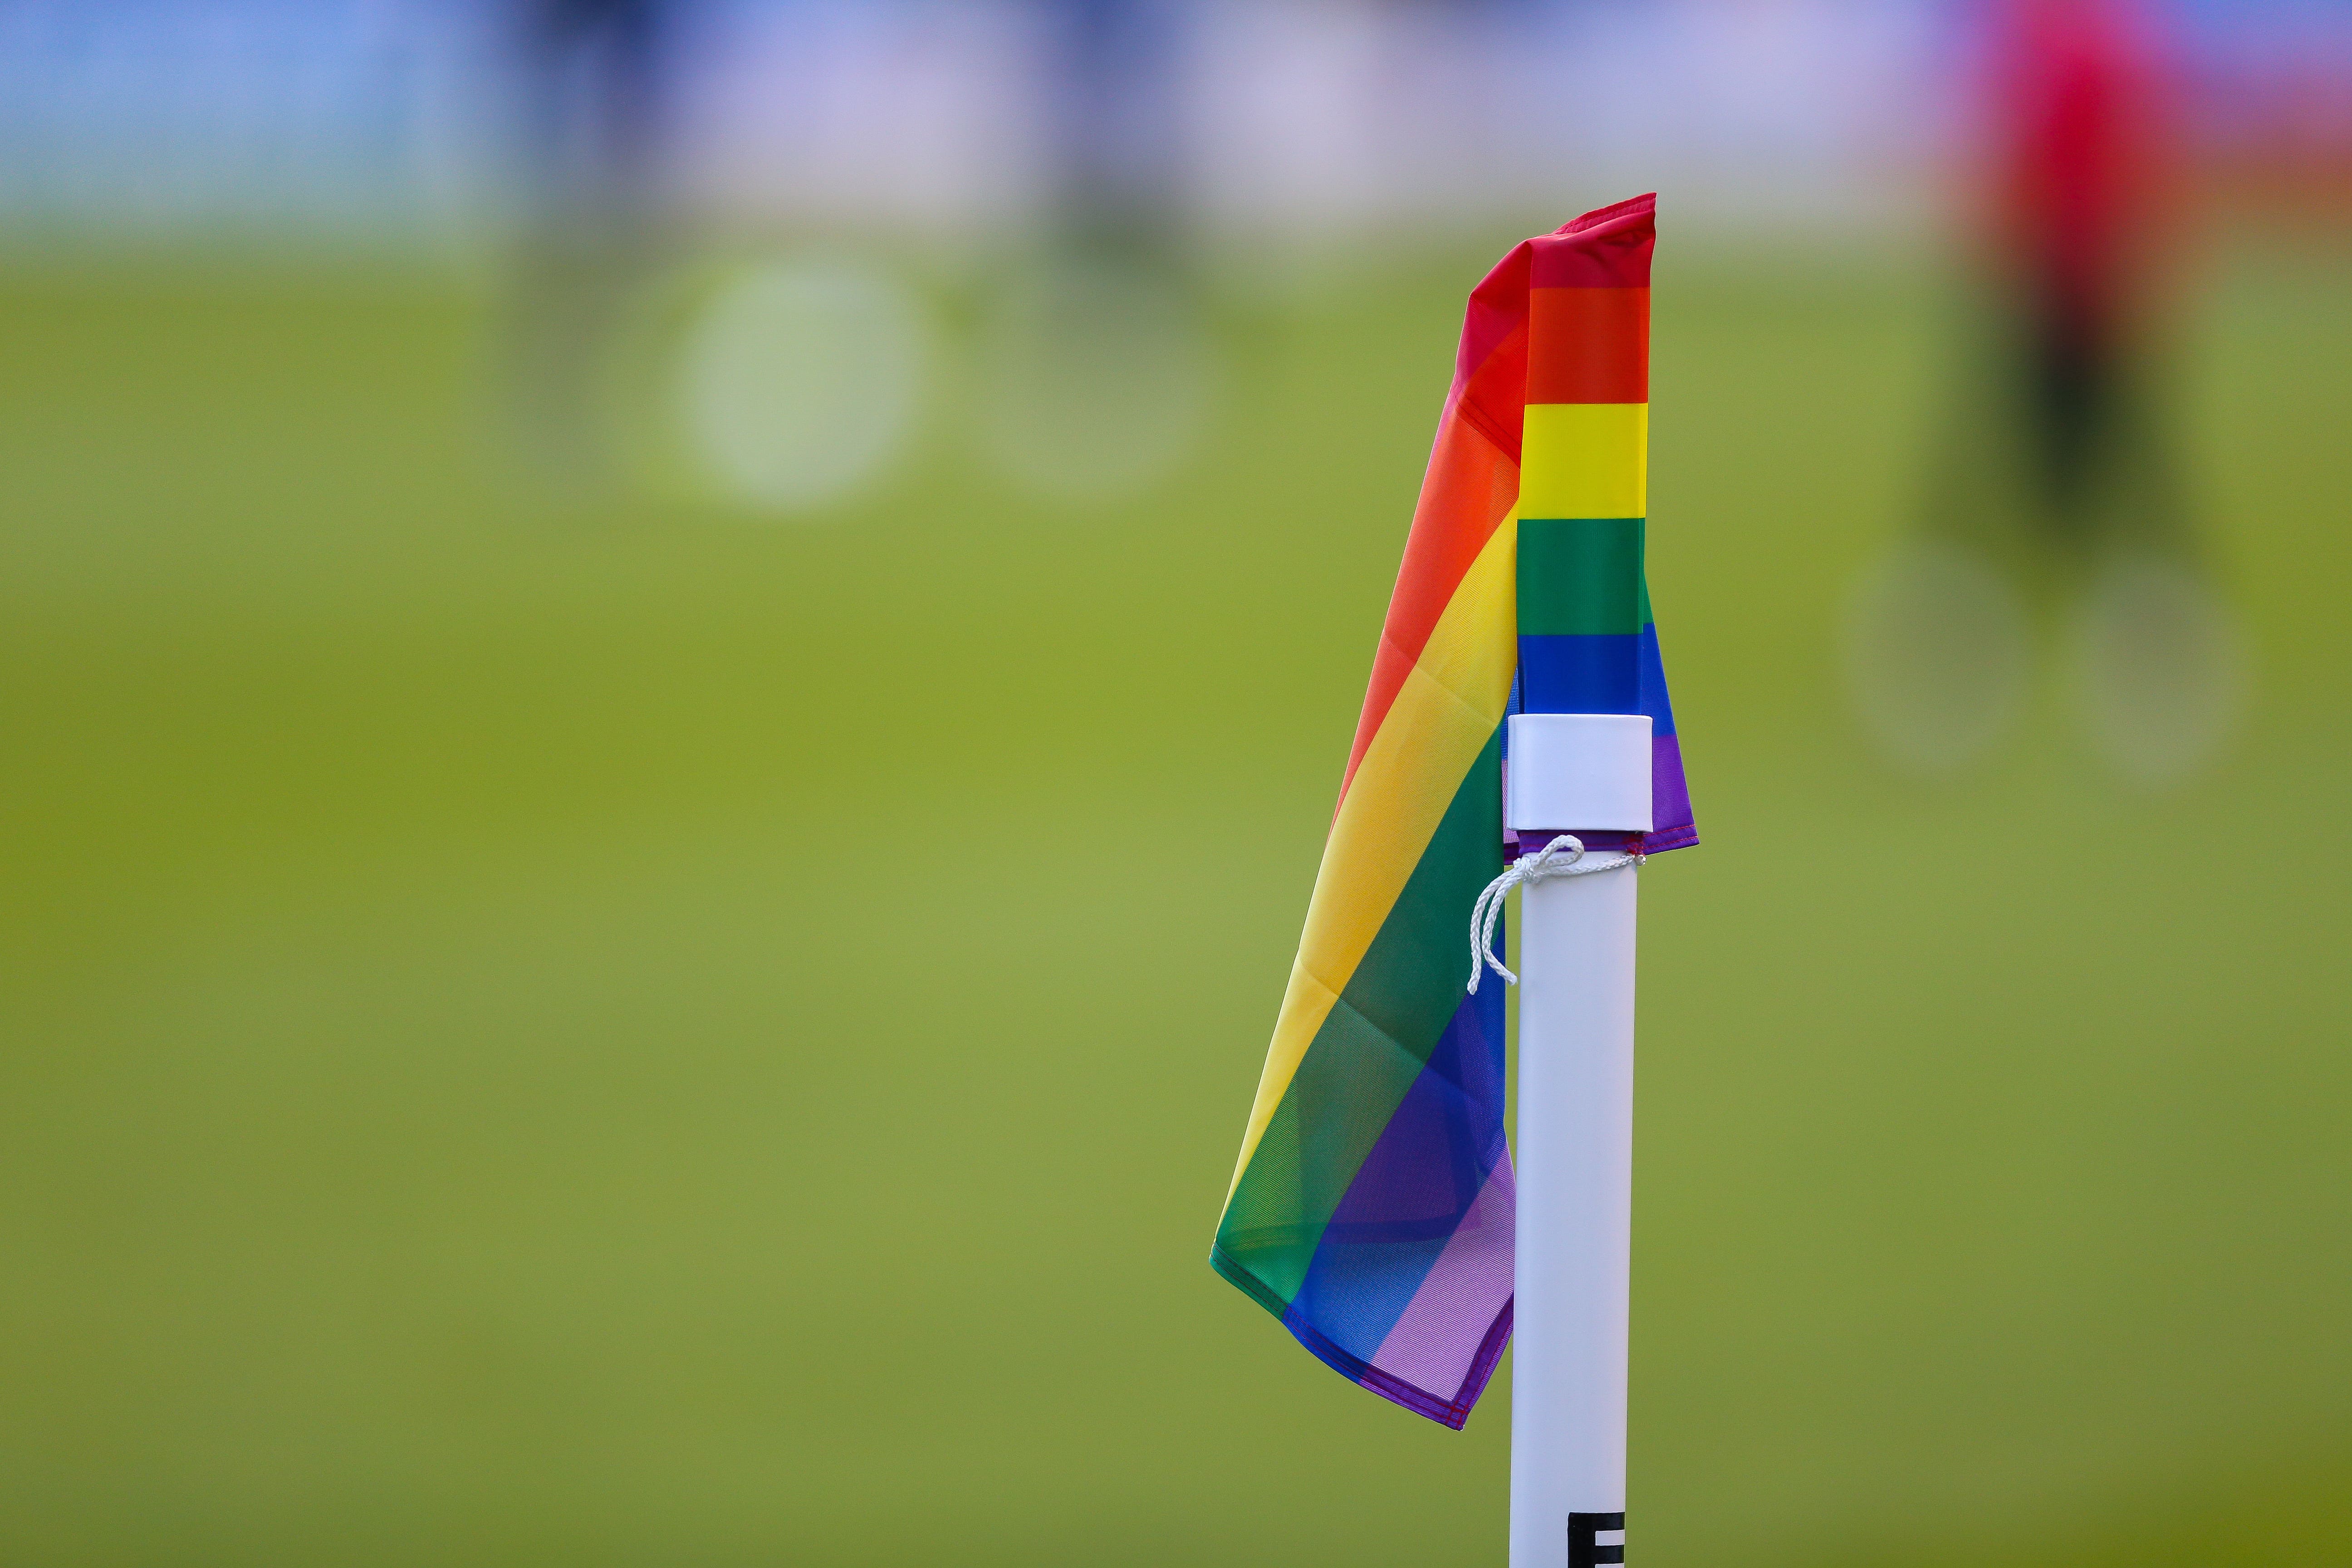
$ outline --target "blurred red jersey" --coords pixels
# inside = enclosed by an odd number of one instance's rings
[[[2049,324],[2088,348],[2109,344],[2121,318],[2139,299],[2169,224],[2178,171],[2176,90],[2157,47],[2155,26],[2145,8],[2130,0],[1995,0],[1990,38],[1997,200],[2005,251],[2052,319]]]

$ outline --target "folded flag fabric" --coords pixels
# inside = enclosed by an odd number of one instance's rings
[[[1646,713],[1654,719],[1654,830],[1588,841],[1655,854],[1696,842],[1641,565],[1646,509],[1648,309],[1654,197],[1646,195],[1593,212],[1515,247],[1475,289],[1294,965],[1212,1251],[1212,1263],[1327,1363],[1366,1388],[1456,1429],[1465,1423],[1510,1333],[1515,1184],[1506,1138],[1503,987],[1465,994],[1466,918],[1509,852],[1501,813],[1506,714],[1512,710]]]

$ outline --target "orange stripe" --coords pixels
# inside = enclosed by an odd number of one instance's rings
[[[1518,489],[1518,466],[1457,415],[1447,416],[1440,430],[1384,626],[1341,789],[1342,804],[1366,753],[1404,681],[1464,578],[1513,505]]]

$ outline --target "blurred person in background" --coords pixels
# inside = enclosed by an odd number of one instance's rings
[[[2102,533],[2177,548],[2189,526],[2178,478],[2143,384],[2164,268],[2176,247],[2180,175],[2179,108],[2151,37],[2151,21],[2124,0],[2002,0],[1992,16],[1994,265],[2001,271],[2012,385],[2008,398],[2028,456],[2032,521],[2061,550],[2095,542]]]
[[[1128,500],[1179,469],[1198,447],[1207,428],[1217,374],[1197,284],[1184,252],[1186,52],[1196,9],[1177,0],[1042,0],[1045,43],[1040,102],[1047,186],[1042,252],[1006,282],[981,323],[982,438],[994,465],[1029,493],[1066,506],[1091,507]]]
[[[618,468],[609,359],[615,331],[638,291],[662,263],[659,232],[672,107],[672,47],[678,19],[673,0],[519,0],[511,16],[510,40],[521,223],[509,289],[509,374],[518,437],[527,466],[558,495],[591,500],[610,489]]]
[[[1045,0],[1049,33],[1046,98],[1055,223],[1102,244],[1123,244],[1151,252],[1170,249],[1178,220],[1182,149],[1181,58],[1188,13],[1172,0]]]
[[[2025,590],[2068,600],[2070,674],[2094,744],[2124,773],[2146,784],[2168,783],[2189,773],[2218,745],[2239,700],[2234,629],[2202,573],[2189,498],[2151,384],[2183,236],[2183,106],[2152,12],[2134,0],[1994,0],[1983,18],[1986,50],[1979,133],[1987,175],[1980,221],[1991,308],[1981,319],[1979,392],[1954,415],[1919,537],[1899,545],[1864,587],[1850,647],[1859,699],[1879,738],[1902,760],[1930,770],[1967,761],[1998,738],[2020,708],[2032,663]]]

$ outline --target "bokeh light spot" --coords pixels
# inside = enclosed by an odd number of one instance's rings
[[[2090,584],[2073,630],[2074,675],[2091,737],[2100,752],[2126,780],[2152,788],[2182,781],[2215,753],[2234,725],[2248,685],[2248,661],[2235,619],[2211,586],[2182,563],[2151,555],[2128,555],[2105,563]]]
[[[2018,594],[1979,555],[1949,542],[1917,540],[1898,543],[1859,580],[1850,604],[1845,647],[1849,688],[1866,729],[1893,761],[1916,771],[1937,773],[1956,767],[1983,753],[2007,728],[2019,708],[2031,660],[2026,618]]]
[[[744,268],[712,294],[682,340],[676,389],[680,424],[708,480],[729,499],[765,510],[798,514],[843,500],[876,479],[910,437],[919,416],[931,356],[924,314],[908,289],[878,272],[834,259],[766,263]]]

